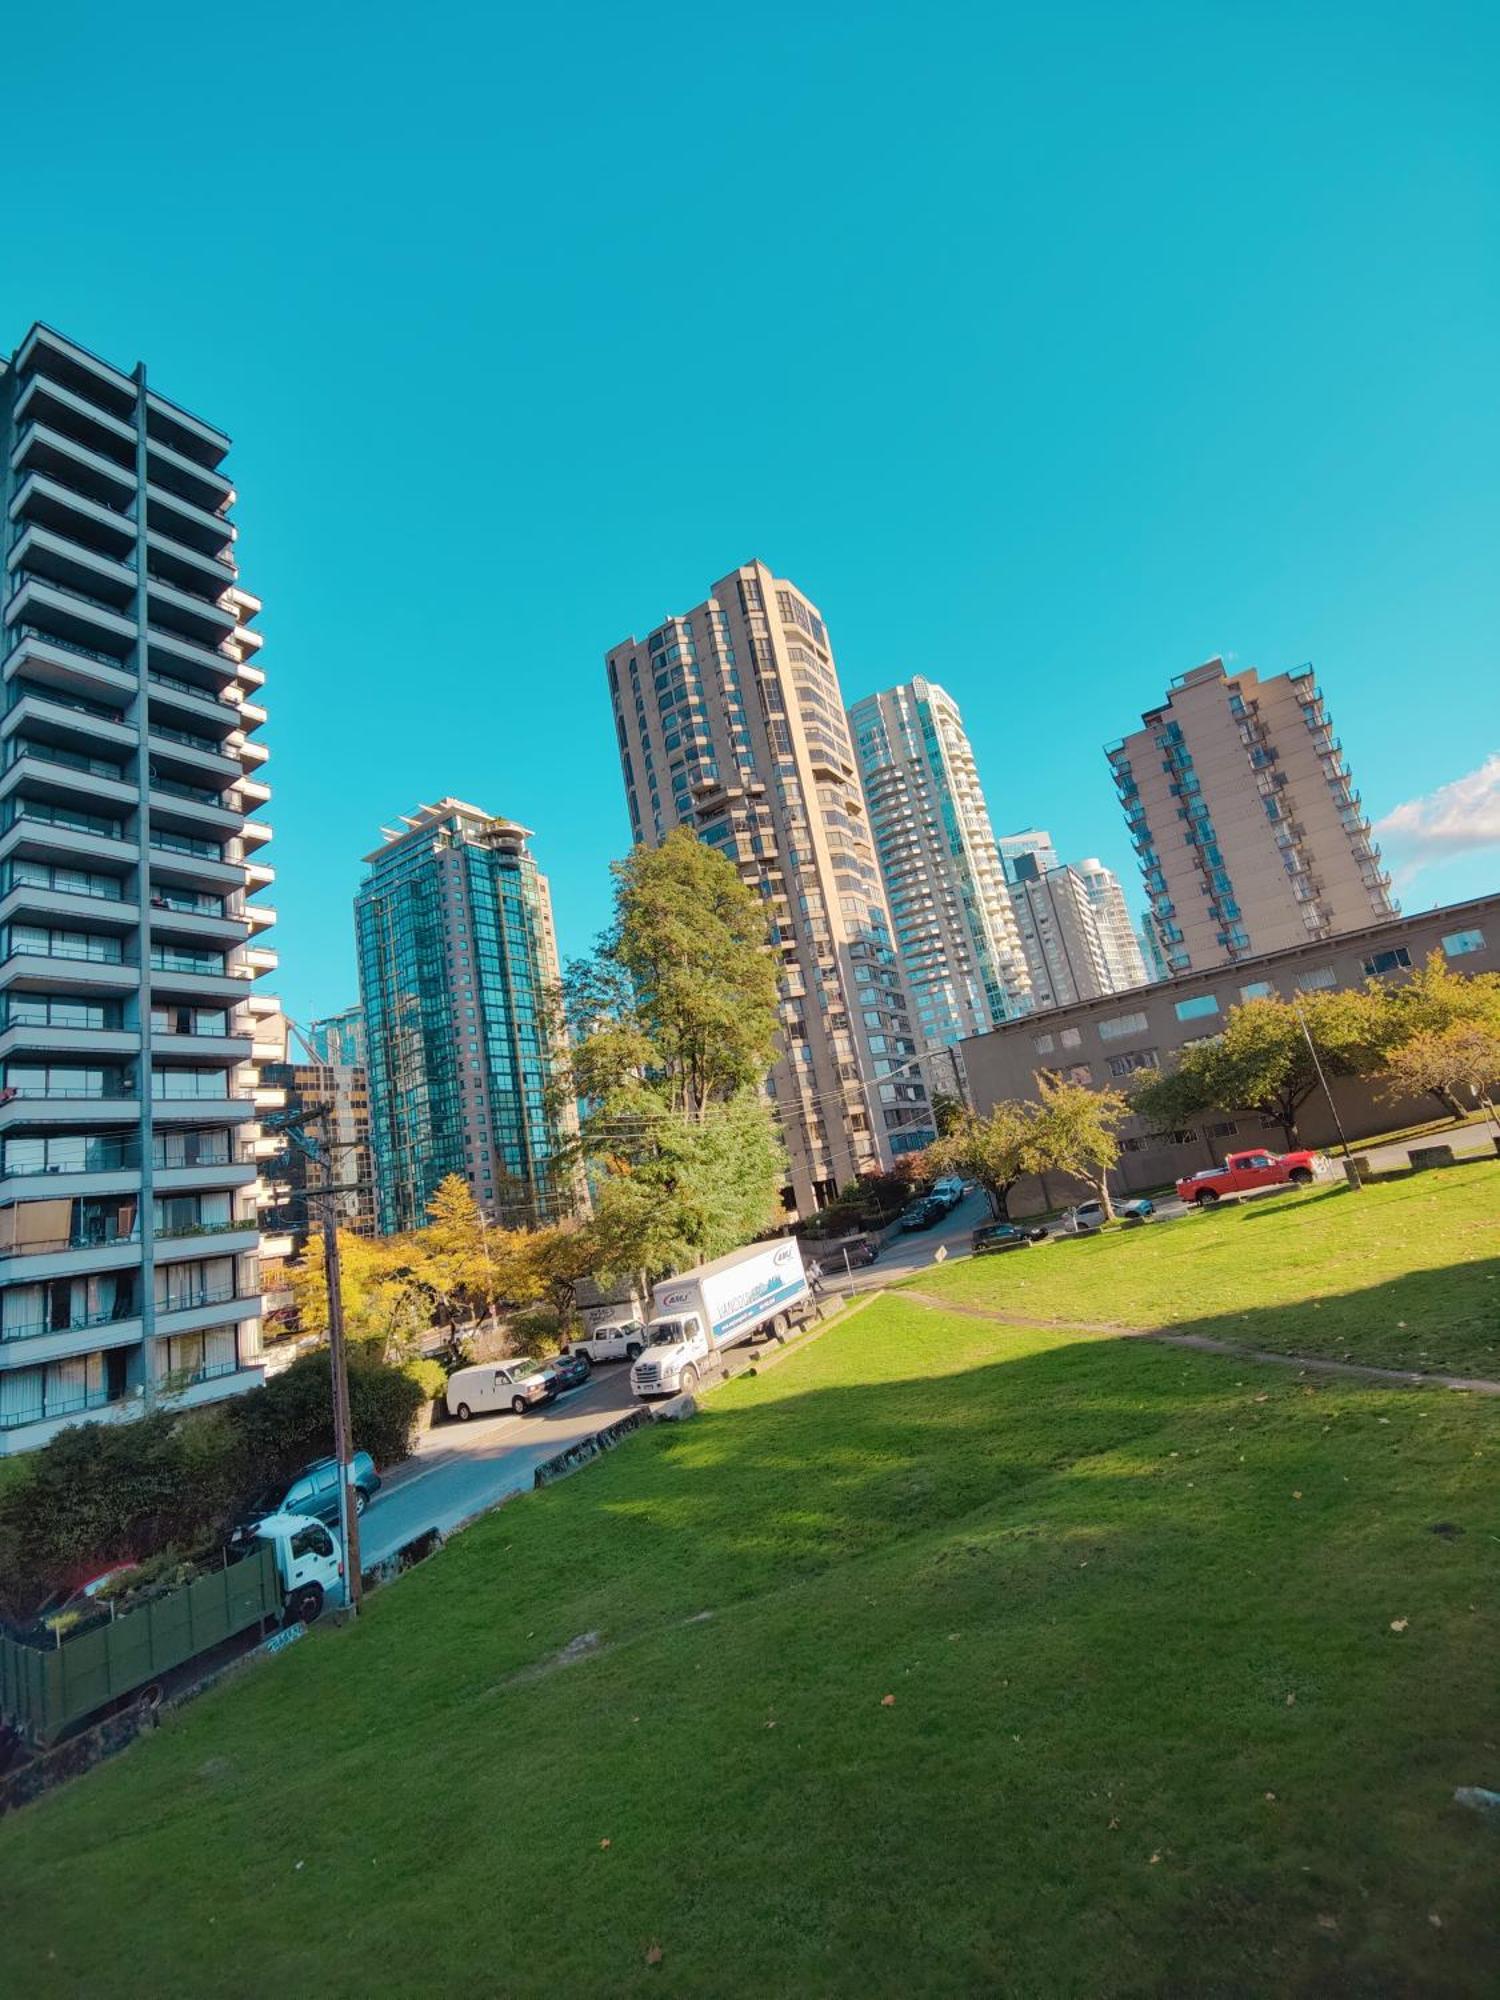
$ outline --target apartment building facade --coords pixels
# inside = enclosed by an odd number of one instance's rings
[[[276,958],[261,940],[275,913],[254,899],[267,884],[261,642],[251,625],[261,606],[239,581],[227,434],[150,387],[143,364],[126,373],[41,324],[0,368],[0,571],[4,580],[0,817],[0,1453],[32,1450],[72,1421],[124,1419],[165,1400],[177,1408],[239,1392],[262,1379],[257,1164],[275,1143],[261,1136],[256,1116],[278,1100],[256,1080],[258,1024],[277,1004],[252,989]]]
[[[1184,1046],[1217,1035],[1234,1005],[1273,994],[1291,1001],[1300,993],[1359,988],[1371,977],[1399,979],[1439,951],[1456,973],[1500,972],[1500,894],[1409,916],[1397,915],[1358,929],[1119,994],[1102,995],[1000,1028],[961,1047],[975,1105],[983,1114],[1002,1100],[1036,1099],[1043,1073],[1101,1089],[1129,1090],[1131,1078],[1144,1069],[1168,1068]],[[1137,1118],[1123,1125],[1118,1187],[1126,1194],[1155,1188],[1221,1160],[1225,1151],[1267,1143],[1282,1146],[1281,1129],[1230,1105],[1172,1131],[1154,1130]],[[1329,1081],[1344,1129],[1352,1141],[1430,1119],[1433,1100],[1391,1100],[1378,1079],[1334,1078]],[[1338,1133],[1320,1092],[1303,1107],[1299,1127],[1305,1144],[1330,1146]],[[1022,1189],[1016,1212],[1038,1205],[1035,1189]]]
[[[1173,680],[1166,703],[1142,716],[1142,727],[1106,751],[1138,857],[1157,935],[1174,974],[1204,969],[1367,926],[1397,913],[1390,882],[1311,666],[1263,680],[1253,668],[1231,671],[1217,657]]]
[[[721,579],[701,605],[607,651],[606,668],[633,840],[653,846],[680,824],[721,850],[766,903],[769,939],[780,960],[781,1049],[767,1085],[790,1158],[786,1206],[808,1214],[859,1173],[881,1171],[900,1152],[919,1149],[935,1136],[927,1093],[917,1069],[918,1046],[827,628],[817,607],[794,584],[752,561]]]
[[[920,1051],[927,1057],[1029,1010],[1032,1003],[1031,979],[971,746],[956,702],[935,682],[919,677],[852,704],[848,716]]]
[[[544,1223],[572,1213],[579,1199],[575,1178],[557,1168],[558,1151],[576,1128],[576,1114],[551,1102],[556,1065],[552,999],[560,974],[549,887],[534,861],[526,828],[449,796],[404,818],[366,859],[369,871],[355,904],[361,1002],[364,1021],[377,1225],[382,1235],[422,1226],[434,1189],[451,1173],[467,1179],[483,1214],[507,1226]]]
[[[1075,870],[1083,884],[1092,910],[1112,991],[1121,991],[1147,983],[1148,973],[1118,875],[1094,857],[1075,864]]]

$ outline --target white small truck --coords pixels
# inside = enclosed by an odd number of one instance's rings
[[[622,1360],[633,1362],[642,1351],[646,1342],[646,1329],[638,1317],[624,1316],[624,1308],[621,1317],[590,1324],[585,1320],[584,1330],[567,1341],[567,1352],[586,1356],[591,1364]]]
[[[769,1329],[783,1335],[798,1318],[812,1295],[797,1241],[789,1239],[751,1245],[658,1284],[653,1290],[651,1319],[644,1330],[644,1349],[632,1365],[631,1387],[639,1397],[672,1396],[695,1389],[704,1374],[714,1366],[721,1351]]]

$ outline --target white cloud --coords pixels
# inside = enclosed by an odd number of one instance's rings
[[[1409,874],[1446,858],[1500,845],[1500,752],[1489,755],[1478,768],[1420,797],[1399,804],[1376,823],[1375,833]]]

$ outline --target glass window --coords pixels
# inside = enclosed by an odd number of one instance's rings
[[[1297,975],[1294,983],[1300,990],[1319,990],[1333,988],[1337,983],[1336,970],[1331,966],[1325,966]]]
[[[1272,983],[1268,981],[1256,981],[1240,987],[1240,996],[1242,1001],[1272,997],[1274,990]]]
[[[1139,1011],[1099,1021],[1098,1034],[1102,1040],[1114,1040],[1145,1032],[1148,1025],[1146,1016]]]
[[[1179,1020],[1191,1020],[1218,1013],[1220,1009],[1217,997],[1211,994],[1203,994],[1177,1002],[1175,1006],[1175,1013]]]
[[[1363,969],[1367,976],[1375,976],[1399,969],[1409,969],[1412,963],[1409,951],[1404,946],[1374,953],[1363,961]]]
[[[1060,1033],[1059,1040],[1062,1048],[1076,1048],[1082,1045],[1082,1032],[1076,1028],[1064,1028]]]
[[[1481,951],[1485,948],[1485,937],[1481,929],[1473,928],[1445,935],[1441,941],[1444,952],[1449,958]]]
[[[1034,1036],[1033,1041],[1035,1052],[1041,1055],[1052,1054],[1054,1047],[1054,1038],[1049,1034]]]

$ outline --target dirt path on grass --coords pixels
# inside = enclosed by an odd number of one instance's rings
[[[1386,1368],[1305,1355],[1276,1353],[1202,1335],[1133,1327],[1111,1322],[1074,1322],[959,1303],[903,1286],[900,1294],[929,1308],[1021,1328],[1043,1328],[1116,1338],[1149,1340],[1251,1362],[1356,1379],[1386,1386],[1408,1388],[1437,1388],[1500,1396],[1500,1381]]]

